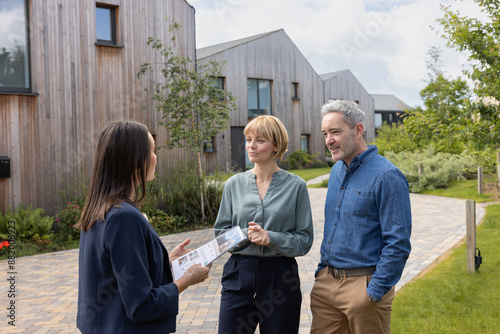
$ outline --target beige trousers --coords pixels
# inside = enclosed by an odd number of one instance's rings
[[[327,268],[323,268],[317,275],[311,294],[311,309],[313,317],[310,334],[385,334],[390,334],[390,326],[392,302],[395,294],[394,286],[378,303],[373,303],[369,301],[366,291],[367,286],[371,278],[371,275],[366,276],[344,277],[334,278],[328,272]]]

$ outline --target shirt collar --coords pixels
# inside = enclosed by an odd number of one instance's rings
[[[356,168],[375,155],[378,154],[378,148],[374,145],[368,145],[366,150],[359,155],[353,158],[348,168],[347,166],[343,160],[344,167],[352,170]]]

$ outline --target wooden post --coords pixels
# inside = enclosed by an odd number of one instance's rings
[[[467,262],[467,272],[475,272],[475,260],[476,238],[476,210],[475,201],[471,199],[466,201],[466,240]]]
[[[420,181],[422,174],[423,170],[422,165],[418,165],[418,173],[419,181]]]
[[[482,167],[480,166],[478,166],[478,193],[480,196],[483,192],[483,174]]]
[[[500,188],[500,149],[497,149],[497,160],[496,158],[497,164],[497,183]]]

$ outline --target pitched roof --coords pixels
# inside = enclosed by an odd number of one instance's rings
[[[338,71],[322,74],[320,76],[323,81],[328,80],[343,73],[350,71],[350,70],[346,69],[348,70],[344,70]]]
[[[283,30],[283,29],[273,31],[269,32],[244,38],[227,42],[214,45],[202,48],[196,50],[197,55],[197,59],[202,59],[241,45],[267,36]]]
[[[401,111],[409,107],[408,105],[394,95],[386,94],[371,94],[374,100],[375,111]]]

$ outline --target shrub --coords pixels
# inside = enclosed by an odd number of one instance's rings
[[[311,164],[311,168],[324,168],[331,167],[327,162],[317,161],[316,161]],[[333,167],[333,164],[332,165]]]
[[[475,174],[477,171],[477,166],[481,166],[483,169],[483,173],[488,174],[492,174],[497,173],[496,152],[496,148],[492,148],[484,150],[479,151],[471,150],[466,150],[462,153],[471,157],[476,163],[475,168],[469,171],[470,174]]]
[[[56,240],[64,242],[69,241],[79,240],[80,236],[80,229],[75,228],[74,225],[78,222],[80,218],[82,213],[82,209],[83,205],[81,207],[76,200],[72,202],[68,202],[67,207],[57,212],[55,216],[54,230],[56,235]]]
[[[147,200],[141,209],[150,217],[154,217],[157,208],[170,216],[179,216],[184,218],[185,223],[193,226],[197,224],[202,224],[208,226],[212,226],[217,216],[224,185],[223,177],[222,173],[217,172],[208,179],[205,179],[205,191],[204,198],[206,220],[204,223],[201,218],[200,197],[201,180],[198,176],[194,164],[179,163],[178,166],[183,166],[178,168],[170,170],[164,175],[159,175],[152,181],[148,183],[147,190]]]
[[[406,177],[408,181],[411,192],[420,192],[425,189],[432,189],[445,187],[452,181],[463,179],[467,172],[476,168],[476,161],[470,156],[466,154],[435,153],[434,148],[429,148],[421,152],[399,152],[401,153],[386,152],[386,157],[399,168]]]
[[[156,210],[155,214],[150,218],[150,222],[153,227],[160,236],[166,234],[179,232],[183,230],[186,226],[185,219],[179,216],[171,216],[167,214],[161,210]]]
[[[33,237],[33,240],[38,247],[39,247],[39,251],[44,251],[42,250],[48,249],[46,248],[52,244],[51,238],[52,239],[53,238],[53,234],[40,236],[37,234],[36,233]]]
[[[53,222],[53,218],[45,215],[45,210],[38,208],[33,210],[31,206],[26,209],[22,206],[18,206],[14,211],[8,210],[4,216],[0,215],[0,236],[7,241],[9,238],[9,221],[14,221],[15,223],[14,227],[16,239],[20,241],[31,241],[36,234],[41,235],[50,235]]]
[[[413,143],[409,135],[406,133],[402,124],[394,123],[390,125],[384,122],[382,126],[377,129],[377,134],[372,144],[376,145],[380,154],[385,156],[385,152],[390,152],[397,153],[405,151],[414,151],[418,146],[414,143]]]
[[[205,208],[207,217],[210,217],[210,220],[212,227],[216,220],[219,209],[223,191],[225,182],[225,173],[219,171],[215,171],[210,180],[206,184],[206,200],[207,204]]]
[[[85,176],[81,171],[71,182],[62,182],[62,183],[58,190],[58,196],[57,200],[61,203],[72,203],[76,200],[80,204],[84,203],[86,199],[88,188],[89,183],[90,185],[90,177]]]
[[[312,155],[308,154],[305,150],[300,149],[293,152],[285,159],[283,161],[289,168],[290,169],[300,169],[304,168],[309,167],[314,163],[316,162],[320,162],[317,158],[318,154]]]

